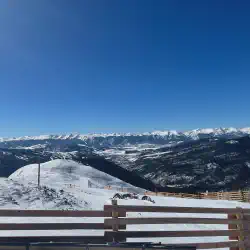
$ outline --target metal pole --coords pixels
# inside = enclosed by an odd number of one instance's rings
[[[38,159],[38,187],[40,187],[40,156]]]

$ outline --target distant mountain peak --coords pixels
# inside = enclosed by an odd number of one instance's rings
[[[170,130],[156,131],[141,133],[119,133],[87,134],[73,133],[62,135],[49,135],[29,136],[6,138],[0,138],[0,148],[4,144],[16,144],[28,142],[29,145],[24,146],[32,146],[34,142],[34,144],[40,144],[45,142],[60,141],[69,141],[86,144],[88,146],[100,147],[105,146],[112,146],[142,144],[162,144],[160,145],[176,142],[192,140],[196,140],[201,138],[208,137],[209,138],[214,137],[231,139],[235,137],[239,137],[243,136],[250,135],[250,127],[242,128],[236,128],[231,127],[227,128],[198,128],[193,130],[181,132],[174,130]]]

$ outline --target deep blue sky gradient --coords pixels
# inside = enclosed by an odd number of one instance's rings
[[[241,0],[234,1],[228,0],[119,0],[30,0],[14,1],[2,0],[0,4],[0,86],[1,94],[0,117],[0,137],[56,133],[79,132],[139,132],[166,129],[186,130],[201,127],[225,127],[229,126],[242,127],[250,125],[250,11],[250,2]]]

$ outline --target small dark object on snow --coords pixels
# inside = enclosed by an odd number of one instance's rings
[[[113,199],[140,199],[139,197],[137,194],[133,193],[127,193],[123,194],[119,193],[116,193],[113,197]],[[142,200],[146,200],[150,202],[155,203],[154,199],[153,201],[149,196],[143,196],[141,199]]]
[[[151,202],[154,203],[156,202],[153,200],[148,196],[144,196],[143,195],[142,200],[146,200]]]
[[[135,194],[128,193],[124,194],[116,193],[113,197],[113,199],[139,199],[137,195]]]
[[[121,199],[121,195],[118,193],[116,193],[113,197],[113,199]]]
[[[126,193],[128,194],[123,194],[121,195],[122,199],[128,199],[126,198],[133,199],[138,199],[138,196],[136,194]]]

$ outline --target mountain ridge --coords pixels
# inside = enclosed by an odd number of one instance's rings
[[[6,138],[0,137],[0,147],[34,146],[34,143],[39,144],[55,142],[55,141],[60,142],[74,141],[76,143],[82,143],[86,146],[94,147],[98,148],[103,147],[109,147],[123,145],[144,144],[142,143],[155,144],[159,144],[163,145],[165,144],[178,142],[191,140],[195,140],[205,138],[226,138],[226,139],[238,137],[242,137],[250,134],[250,127],[240,128],[235,128],[231,127],[229,128],[217,128],[197,129],[181,132],[173,130],[155,131],[151,132],[139,133],[121,133],[99,134],[79,134],[53,135],[26,136],[20,137],[14,137]]]
[[[180,131],[174,130],[157,130],[150,132],[146,132],[138,133],[140,132],[130,133],[93,133],[83,134],[79,133],[59,134],[53,134],[33,136],[8,137],[0,137],[0,142],[8,141],[23,140],[35,140],[58,139],[81,139],[97,137],[123,136],[133,136],[154,135],[158,136],[179,135],[185,135],[187,136],[191,134],[213,134],[217,135],[220,134],[237,133],[241,133],[250,134],[250,127],[239,128],[229,127],[221,127],[219,128],[199,128],[191,130]]]
[[[101,171],[114,176],[133,185],[149,190],[153,190],[172,191],[176,189],[186,192],[191,189],[193,193],[198,190],[212,190],[216,191],[225,189],[229,190],[250,187],[250,158],[250,128],[244,128],[240,129],[232,128],[221,128],[217,129],[198,129],[185,132],[169,131],[155,131],[150,133],[136,134],[95,134],[83,136],[79,134],[57,135],[12,138],[0,141],[0,176],[8,176],[16,170],[24,165],[47,161],[52,158],[69,159],[79,162],[85,165],[89,165]]]

